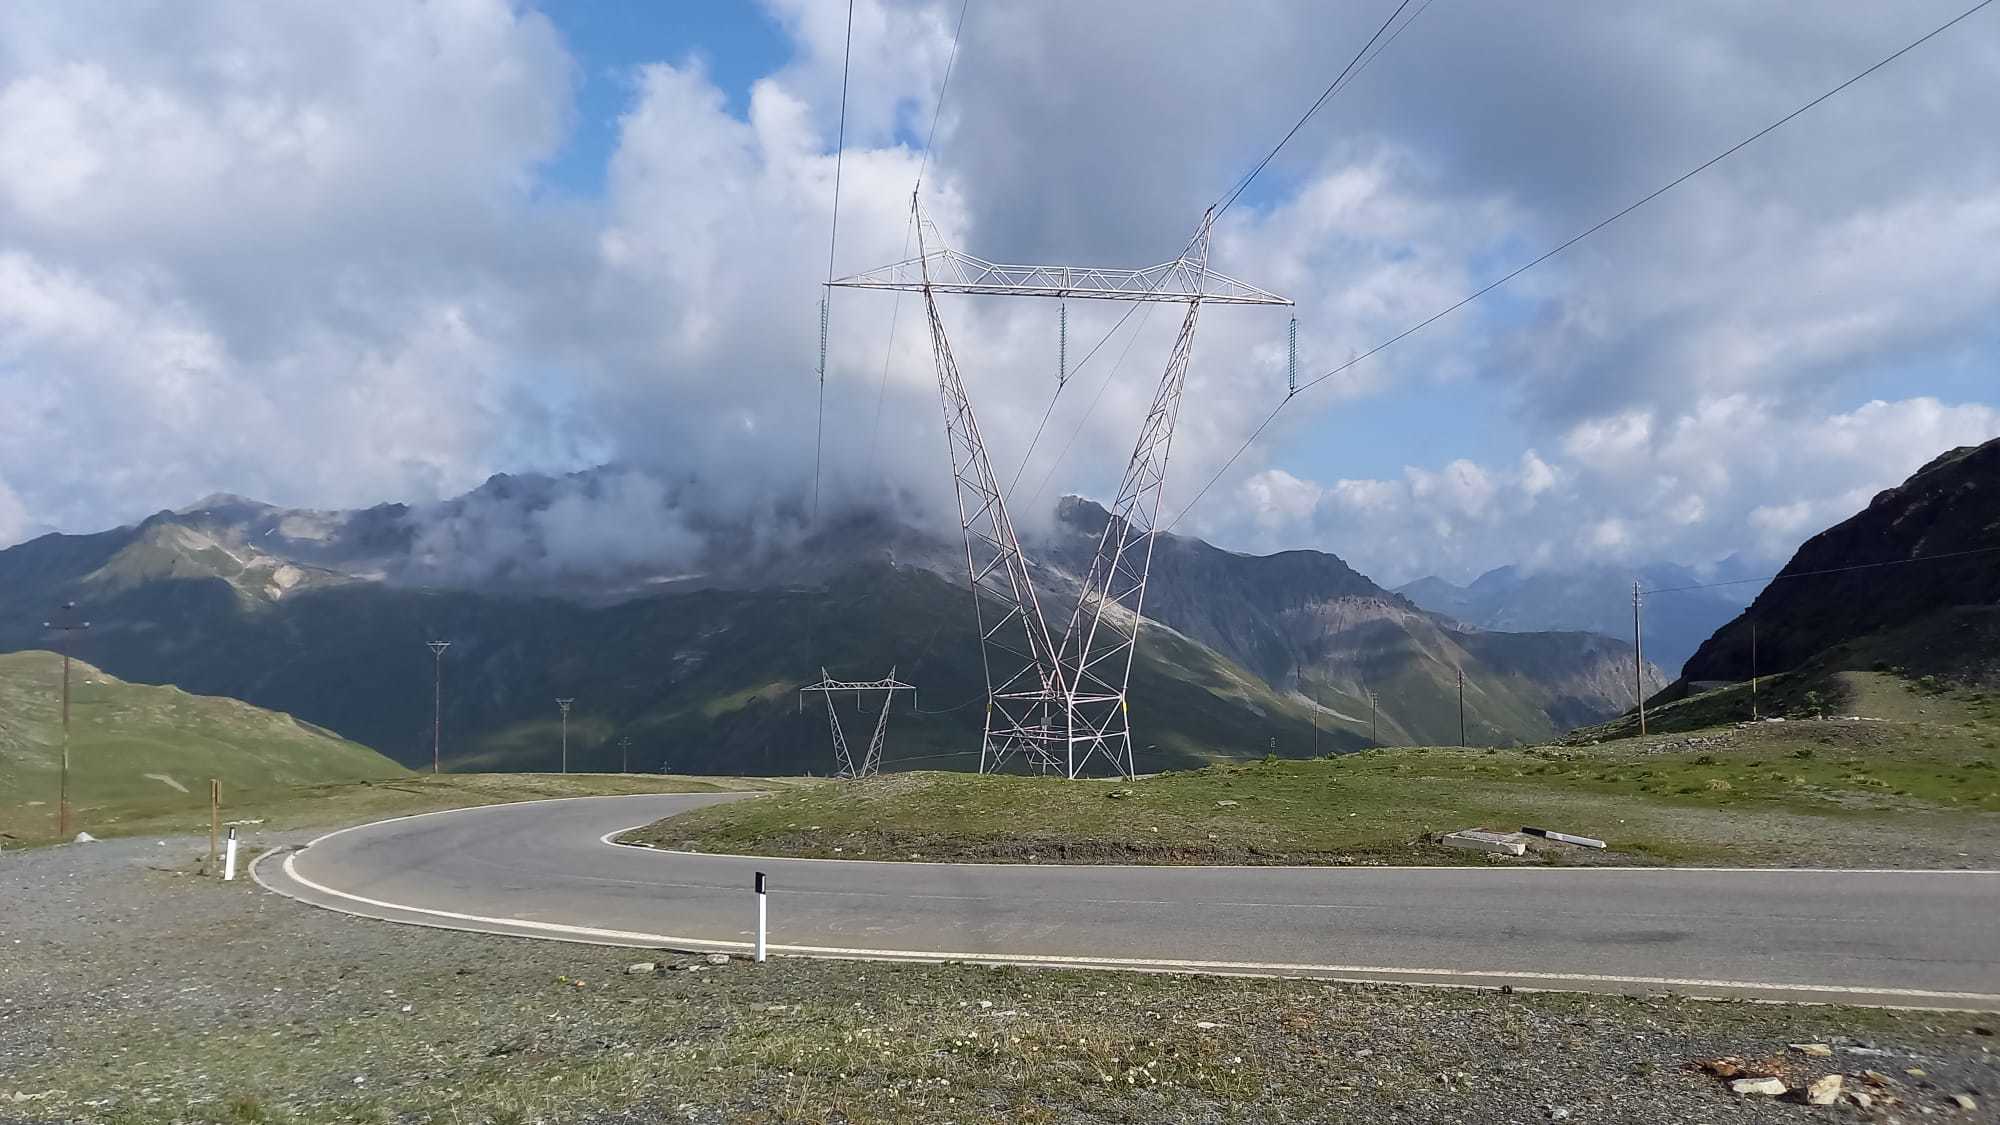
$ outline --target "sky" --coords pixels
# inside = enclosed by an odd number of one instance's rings
[[[223,490],[289,506],[335,508],[447,499],[496,474],[619,466],[621,486],[565,505],[564,524],[610,555],[680,550],[720,519],[799,533],[815,520],[872,508],[950,528],[950,475],[923,312],[915,298],[835,290],[823,404],[815,371],[836,169],[841,192],[833,271],[843,276],[905,257],[918,172],[929,237],[991,260],[1141,267],[1179,254],[1206,208],[1268,151],[1392,10],[1395,3],[1218,5],[974,0],[955,2],[856,0],[852,11],[831,0],[743,4],[358,0],[338,5],[82,1],[0,7],[0,540],[110,527]],[[2000,8],[1986,9],[1703,174],[1482,299],[1300,394],[1232,464],[1229,458],[1285,395],[1287,318],[1297,315],[1301,374],[1331,371],[1657,188],[1958,13],[1972,1],[1830,6],[1434,0],[1295,136],[1213,231],[1211,265],[1297,301],[1296,310],[1210,307],[1201,316],[1162,517],[1232,550],[1331,550],[1385,584],[1435,573],[1461,582],[1500,564],[1711,562],[1733,554],[1771,563],[1947,448],[2000,436]],[[1056,395],[1057,308],[1042,299],[941,297],[944,324],[1022,525],[1046,519],[1058,494],[1111,495],[1170,348],[1179,311],[1150,307],[1106,339],[1122,308],[1070,303],[1070,360],[1106,342]],[[844,144],[838,143],[844,57],[850,59]]]

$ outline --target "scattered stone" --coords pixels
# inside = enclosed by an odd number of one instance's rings
[[[1841,1096],[1844,1078],[1839,1074],[1829,1074],[1813,1081],[1806,1087],[1806,1097],[1809,1104],[1823,1106],[1836,1104]]]
[[[1122,799],[1129,798],[1135,795],[1135,791],[1129,788],[1119,788],[1107,792],[1106,796],[1111,799]]]
[[[1927,1077],[1927,1071],[1919,1067],[1909,1067],[1905,1069],[1905,1073],[1911,1077],[1922,1078]]]
[[[649,975],[658,971],[658,964],[649,960],[628,965],[625,971],[629,975]]]
[[[1877,1086],[1884,1087],[1892,1084],[1895,1080],[1880,1072],[1870,1069],[1863,1072],[1864,1079]]]
[[[1547,1118],[1552,1121],[1560,1121],[1570,1119],[1571,1113],[1566,1107],[1552,1106],[1544,1106],[1544,1112]]]
[[[1784,1095],[1788,1090],[1784,1080],[1774,1077],[1766,1078],[1744,1077],[1732,1080],[1729,1084],[1731,1091],[1739,1095],[1749,1096],[1754,1095],[1775,1097]]]
[[[1791,1050],[1798,1052],[1809,1057],[1824,1058],[1832,1057],[1834,1053],[1833,1049],[1829,1044],[1821,1043],[1793,1043],[1788,1045]]]
[[[98,842],[96,838],[87,832],[79,832],[74,839],[73,843],[91,843]]]
[[[1520,857],[1525,854],[1527,845],[1525,837],[1518,833],[1499,833],[1475,829],[1470,829],[1446,834],[1440,841],[1445,846],[1459,849]]]
[[[1707,1060],[1700,1064],[1702,1069],[1718,1078],[1725,1079],[1735,1078],[1743,1072],[1742,1059],[1731,1057],[1719,1057]]]
[[[1238,807],[1239,802],[1232,799],[1223,799],[1215,801],[1215,807],[1219,809]]]
[[[1851,1103],[1860,1108],[1867,1109],[1873,1105],[1873,1098],[1866,1092],[1858,1089],[1845,1091],[1844,1095]]]
[[[706,962],[711,965],[723,966],[729,964],[731,959],[729,955],[724,953],[713,953],[706,956]]]
[[[1985,1026],[1976,1026],[1972,1028],[1973,1034],[1983,1037],[1991,1037],[1996,1034],[1992,1028]]]
[[[1950,1095],[1950,1099],[1957,1108],[1964,1111],[1971,1112],[1977,1110],[1977,1101],[1969,1095],[1963,1094]]]

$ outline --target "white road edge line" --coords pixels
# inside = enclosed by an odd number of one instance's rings
[[[1262,973],[1370,976],[1415,976],[1456,980],[1530,980],[1560,984],[1612,984],[1800,993],[1833,996],[1887,996],[1917,1000],[1952,1000],[2000,1004],[2000,994],[1909,989],[1590,974],[1340,965],[1306,963],[1091,957],[1056,955],[982,953],[793,945],[771,945],[771,951],[799,955],[931,961],[959,961],[1030,964],[1082,968],[1141,969],[1214,973]],[[748,950],[751,943],[692,938],[479,915],[398,904],[336,890],[305,877],[296,870],[297,851],[286,853],[283,866],[287,878],[316,892],[380,909],[473,923],[531,930],[599,944]],[[257,876],[257,882],[276,893],[286,893]]]

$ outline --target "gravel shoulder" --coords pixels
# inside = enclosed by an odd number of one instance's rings
[[[2000,1120],[2000,1059],[1991,1015],[1351,985],[1309,981],[792,960],[763,965],[402,927],[314,909],[240,881],[229,885],[193,874],[206,840],[131,839],[0,854],[0,1121],[63,1122],[970,1122],[1482,1121],[1698,1122]],[[1793,1086],[1835,1072],[1874,1104],[1818,1107],[1734,1093],[1701,1062],[1734,1055],[1749,1072],[1776,1071]],[[1831,1058],[1806,1057],[1787,1043],[1829,1043]]]

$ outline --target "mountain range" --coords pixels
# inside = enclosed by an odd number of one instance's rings
[[[1642,602],[1644,647],[1647,658],[1674,675],[1707,637],[1746,607],[1761,585],[1756,569],[1736,555],[1701,569],[1670,563],[1653,563],[1630,568],[1607,564],[1531,569],[1510,565],[1489,570],[1464,587],[1432,575],[1397,587],[1396,591],[1424,608],[1482,628],[1512,631],[1573,630],[1629,639],[1633,636],[1632,590],[1635,579],[1647,594]]]
[[[749,526],[689,526],[659,496],[631,490],[629,474],[606,468],[562,477],[502,476],[443,504],[312,512],[221,495],[123,527],[89,535],[47,535],[0,552],[0,651],[47,646],[36,625],[56,602],[75,599],[96,622],[84,642],[91,660],[124,679],[174,684],[286,711],[414,765],[431,758],[433,672],[442,674],[444,756],[457,768],[551,768],[562,760],[558,696],[577,700],[567,726],[571,766],[709,771],[787,772],[828,767],[826,714],[796,694],[823,666],[839,678],[899,677],[920,687],[915,708],[891,717],[889,761],[969,767],[976,759],[984,686],[958,543],[878,514],[831,519],[808,536]],[[1462,671],[1466,736],[1472,743],[1529,743],[1620,712],[1634,702],[1632,649],[1620,641],[1577,631],[1504,632],[1459,624],[1378,586],[1331,554],[1303,551],[1253,557],[1170,534],[1159,539],[1130,695],[1141,769],[1276,752],[1294,755],[1389,743],[1457,742]],[[1064,621],[1108,515],[1097,505],[1070,497],[1029,549],[1050,619]],[[440,663],[422,643],[434,638],[453,642]],[[1666,681],[1649,665],[1646,691]]]

